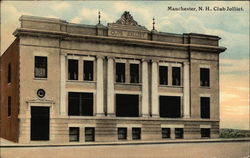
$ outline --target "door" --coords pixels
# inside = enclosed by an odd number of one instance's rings
[[[49,140],[49,128],[50,122],[49,124],[50,116],[50,111],[49,107],[31,107],[31,140]]]

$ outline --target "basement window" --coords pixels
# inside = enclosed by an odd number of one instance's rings
[[[69,141],[72,142],[79,142],[79,127],[70,127],[69,130]]]
[[[126,140],[127,138],[127,128],[118,128],[118,140]]]
[[[139,64],[130,64],[130,82],[133,83],[139,83]]]
[[[180,75],[181,77],[180,71],[180,67],[172,67],[172,85],[175,85],[180,86],[181,82]]]
[[[125,81],[125,63],[116,63],[116,82],[124,83]]]
[[[12,105],[11,100],[11,96],[8,96],[8,117],[12,116],[11,115],[11,103]]]
[[[160,66],[159,69],[159,75],[160,85],[168,85],[168,67],[166,66]]]
[[[177,96],[160,96],[160,117],[175,118],[180,118],[181,116],[181,97]]]
[[[175,128],[175,138],[178,139],[183,139],[183,128]]]
[[[84,80],[87,81],[93,81],[93,61],[84,61]]]
[[[210,128],[201,128],[201,138],[210,138]]]
[[[47,78],[47,57],[37,56],[35,56],[35,78]]]
[[[132,128],[132,140],[140,140],[141,138],[141,128]]]
[[[68,95],[68,115],[71,116],[93,116],[93,93],[83,93],[73,92],[69,92]]]
[[[209,80],[210,76],[210,72],[209,68],[200,68],[200,86],[205,87],[209,87],[210,85],[210,78]]]
[[[170,138],[170,128],[162,128],[162,139],[166,139]]]
[[[68,62],[68,79],[71,80],[78,80],[78,60],[69,59]]]
[[[120,94],[116,94],[116,116],[121,117],[138,117],[139,115],[139,96],[137,95]]]
[[[11,81],[11,64],[9,62],[8,67],[8,76],[7,74],[8,80],[7,80],[9,84]]]
[[[95,128],[93,127],[85,127],[85,141],[88,142],[95,141]]]
[[[201,112],[200,110],[201,116],[201,118],[207,118],[205,119],[210,118],[210,98],[208,97],[200,97],[200,105],[201,107],[200,108]]]

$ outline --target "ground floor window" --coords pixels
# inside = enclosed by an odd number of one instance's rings
[[[166,139],[170,138],[170,128],[162,128],[162,139]]]
[[[70,127],[69,130],[69,141],[72,142],[78,142],[79,140],[79,127]]]
[[[183,128],[175,128],[175,138],[178,139],[182,139],[183,137]]]
[[[134,95],[120,94],[116,94],[116,116],[121,117],[138,117],[139,115],[139,95]]]
[[[201,128],[201,138],[210,138],[210,128]]]
[[[141,138],[141,128],[132,128],[132,139],[135,140],[140,140]]]
[[[118,140],[126,140],[127,138],[127,128],[118,128]]]
[[[93,127],[85,127],[85,141],[87,142],[91,141],[95,141],[95,128]]]

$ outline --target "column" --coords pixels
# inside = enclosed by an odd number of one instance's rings
[[[107,76],[108,80],[107,85],[107,112],[108,116],[114,116],[115,112],[114,109],[115,111],[114,104],[114,59],[110,57],[108,59],[108,65]]]
[[[184,88],[183,92],[184,90],[183,102],[184,108],[183,108],[184,110],[183,115],[184,113],[184,118],[190,118],[190,81],[189,74],[190,76],[189,69],[189,64],[188,62],[184,62],[184,78],[182,79],[184,79],[183,83],[184,81],[183,85],[184,83]]]
[[[96,97],[96,115],[99,116],[104,116],[104,106],[103,102],[104,98],[104,87],[103,82],[104,84],[103,67],[103,58],[105,57],[101,56],[97,56],[97,80]]]
[[[152,63],[152,80],[151,87],[152,91],[151,95],[153,96],[151,96],[152,104],[151,102],[152,110],[152,117],[159,117],[159,103],[158,88],[158,66],[157,61],[153,60]]]
[[[149,91],[148,83],[149,85],[148,80],[148,61],[144,60],[142,62],[142,116],[144,117],[148,117],[149,115],[149,96],[148,89]]]
[[[65,115],[67,114],[66,109],[67,109],[66,104],[66,68],[65,70],[66,66],[66,54],[60,54],[60,89],[61,87],[60,92],[60,113],[61,115]]]

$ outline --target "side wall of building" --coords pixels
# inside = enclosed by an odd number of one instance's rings
[[[0,88],[1,92],[1,114],[1,137],[12,141],[17,142],[18,140],[19,124],[18,124],[19,102],[19,39],[16,39],[9,47],[2,56],[1,59],[1,84]],[[9,82],[8,78],[8,74],[9,64],[10,66],[10,73],[11,77]],[[10,110],[8,107],[8,102],[10,102]]]

